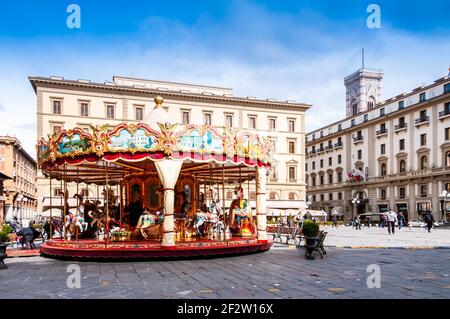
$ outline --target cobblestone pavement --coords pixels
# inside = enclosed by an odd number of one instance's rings
[[[324,259],[305,260],[303,253],[284,245],[277,245],[268,252],[264,253],[223,258],[167,261],[115,262],[85,262],[63,261],[37,257],[10,258],[5,261],[10,268],[0,271],[0,298],[121,298],[230,298],[234,299],[245,298],[450,298],[450,255],[448,249],[424,249],[420,250],[388,249],[348,249],[330,248]],[[367,289],[367,268],[368,264],[378,264],[381,270],[381,288]],[[68,289],[66,282],[69,275],[66,271],[69,264],[78,264],[81,270],[81,288]]]
[[[360,230],[353,229],[352,227],[342,226],[335,228],[328,226],[323,226],[320,228],[328,233],[324,244],[327,246],[342,246],[347,247],[351,246],[376,247],[446,247],[450,248],[450,228],[439,228],[433,229],[430,234],[424,228],[413,228],[403,227],[400,232],[396,227],[394,235],[389,235],[387,228],[371,227],[364,227]]]

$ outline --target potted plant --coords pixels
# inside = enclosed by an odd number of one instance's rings
[[[0,231],[0,269],[6,269],[7,267],[4,263],[4,261],[3,261],[6,257],[6,253],[7,243],[9,240],[8,234],[4,231]]]
[[[313,253],[317,243],[319,239],[319,225],[315,222],[311,220],[307,219],[303,224],[302,231],[302,233],[305,238],[306,244],[305,242],[306,253],[305,257],[308,259],[313,259]]]

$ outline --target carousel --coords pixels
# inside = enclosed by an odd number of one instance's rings
[[[123,123],[113,127],[107,125],[92,127],[90,132],[75,128],[51,135],[38,141],[38,162],[44,176],[50,179],[50,194],[52,194],[52,181],[60,186],[62,191],[58,199],[61,207],[60,216],[50,216],[51,238],[41,245],[41,253],[48,257],[107,258],[147,258],[221,255],[270,250],[272,242],[267,240],[265,197],[266,177],[271,163],[271,144],[268,140],[251,132],[231,128],[181,124],[173,123],[163,106],[163,97],[156,96],[154,109],[144,121],[137,124]],[[79,192],[81,185],[97,190],[97,198],[87,197]],[[254,208],[244,194],[246,189],[249,195],[251,187],[256,195]],[[233,200],[226,206],[225,195],[231,189],[234,195]]]

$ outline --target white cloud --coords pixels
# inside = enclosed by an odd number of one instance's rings
[[[34,153],[36,135],[34,130],[23,129],[36,122],[36,103],[34,93],[27,79],[27,75],[59,75],[74,79],[83,78],[101,82],[111,79],[113,75],[124,75],[155,79],[215,85],[234,88],[235,95],[265,98],[292,99],[314,105],[307,115],[307,131],[335,121],[345,116],[345,95],[343,78],[360,67],[360,50],[364,45],[367,55],[365,65],[385,70],[384,94],[386,98],[411,89],[424,82],[428,83],[446,74],[450,45],[447,37],[410,34],[389,28],[374,31],[366,29],[364,21],[351,21],[346,25],[339,25],[314,12],[303,11],[286,15],[270,12],[261,7],[240,2],[233,5],[229,15],[218,22],[204,17],[191,25],[184,25],[179,22],[157,17],[150,17],[141,24],[135,33],[116,37],[32,39],[18,43],[3,43],[9,48],[0,52],[0,96],[2,105],[8,109],[6,117],[2,114],[0,133],[16,134],[30,153]]]

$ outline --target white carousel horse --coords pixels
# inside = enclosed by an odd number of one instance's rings
[[[212,193],[212,201],[208,209],[208,212],[197,212],[194,219],[194,228],[198,236],[205,234],[207,234],[211,237],[215,237],[215,234],[224,231],[225,227],[223,223],[220,219],[220,217],[223,213],[222,209],[219,204],[219,200],[217,192],[213,188],[209,188]],[[203,232],[200,231],[200,228],[203,224],[204,226]]]
[[[140,232],[142,236],[146,239],[148,239],[150,235],[150,231],[156,226],[158,226],[158,235],[160,238],[161,234],[162,227],[164,220],[164,214],[153,214],[147,211],[146,210],[139,218],[136,228],[136,230]]]

